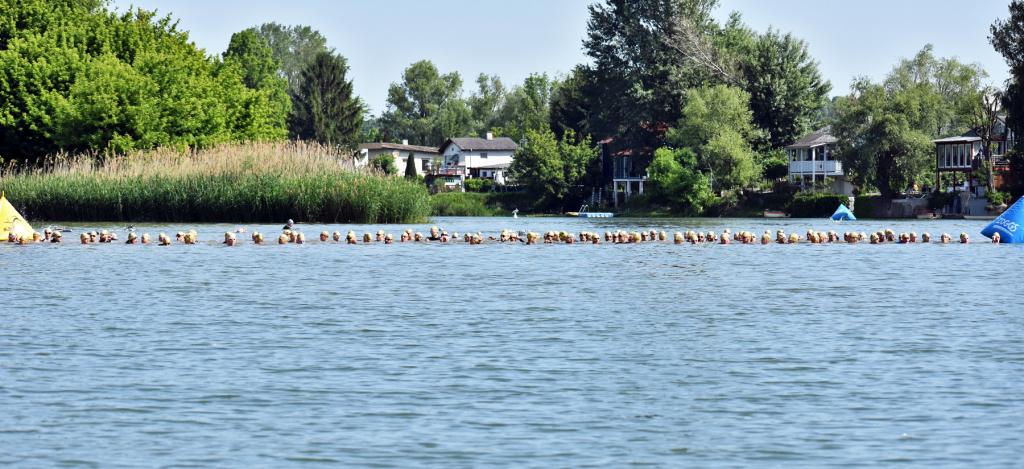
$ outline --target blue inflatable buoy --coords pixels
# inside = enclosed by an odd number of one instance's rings
[[[991,239],[994,233],[1000,233],[1000,243],[1024,243],[1024,229],[1021,228],[1024,223],[1024,198],[1021,198],[986,227],[981,232],[981,234]]]
[[[854,215],[845,205],[846,204],[841,204],[830,218],[834,221],[839,221],[843,220],[850,221],[856,221],[856,217]]]

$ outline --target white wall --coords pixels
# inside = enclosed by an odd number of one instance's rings
[[[356,160],[356,167],[365,167],[380,154],[390,154],[394,159],[394,163],[397,170],[397,174],[404,174],[407,159],[410,152],[402,150],[380,149],[375,150],[364,150]],[[441,164],[441,159],[439,155],[435,153],[412,152],[415,163],[416,170],[418,175],[423,176],[428,173],[424,170],[424,161],[429,162],[436,159],[437,164]]]
[[[446,165],[459,166],[465,166],[470,169],[485,166],[489,166],[501,164],[511,164],[513,159],[513,151],[476,151],[468,152],[464,151],[455,144],[451,144],[447,148],[444,154],[444,160]],[[487,153],[486,157],[481,153]]]

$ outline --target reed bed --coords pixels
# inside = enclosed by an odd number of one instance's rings
[[[80,155],[57,155],[38,168],[7,168],[0,177],[0,188],[29,219],[76,221],[241,222],[280,222],[290,218],[305,222],[340,223],[411,223],[424,221],[430,214],[431,204],[426,189],[420,184],[362,169],[354,169],[348,156],[328,147],[304,142],[223,145],[192,152],[163,149],[118,156]]]

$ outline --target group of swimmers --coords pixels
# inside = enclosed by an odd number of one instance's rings
[[[434,225],[427,235],[406,228],[400,235],[397,242],[434,242],[443,243],[462,242],[476,246],[485,242],[539,244],[572,244],[576,243],[597,244],[632,244],[669,241],[666,231],[607,231],[602,234],[594,232],[549,231],[544,233],[503,230],[496,236],[486,236],[481,232],[460,234],[456,232],[450,234]],[[809,229],[803,237],[796,233],[787,234],[782,228],[773,235],[767,230],[759,237],[751,231],[732,232],[727,229],[720,233],[691,231],[673,233],[672,240],[674,244],[774,244],[796,244],[800,243],[821,244],[842,243],[899,244],[932,243],[931,233],[896,233],[890,229],[869,234],[863,232],[847,232],[840,235],[836,231],[821,232]],[[394,235],[379,229],[375,234],[365,233],[360,237],[353,231],[348,231],[343,238],[340,231],[319,233],[319,243],[369,244],[373,243],[394,244]],[[19,244],[46,243],[63,243],[61,231],[48,228],[42,234],[35,232],[27,236],[10,233],[7,242]],[[172,236],[160,232],[155,243],[160,246],[168,246],[176,243],[190,245],[199,243],[199,234],[194,230],[179,232]],[[119,240],[116,233],[104,230],[83,232],[79,237],[80,244],[111,243]],[[306,237],[302,232],[294,229],[290,222],[277,237],[276,244],[306,244]],[[125,244],[153,244],[149,233],[138,234],[134,231],[129,231]],[[222,245],[233,246],[238,245],[238,234],[246,232],[244,227],[232,232],[225,232]],[[253,245],[265,244],[264,233],[254,232],[250,236]],[[947,233],[942,233],[937,242],[941,244],[950,244],[953,238]],[[970,240],[967,233],[959,233],[959,244],[968,244]],[[1001,243],[1000,235],[996,232],[991,239],[992,243]]]

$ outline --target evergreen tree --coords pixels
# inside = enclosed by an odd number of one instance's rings
[[[409,179],[416,179],[418,175],[415,165],[415,160],[414,153],[410,152],[407,157],[405,171],[405,177]]]
[[[292,124],[294,134],[300,138],[313,140],[323,143],[337,145],[353,145],[362,125],[364,108],[359,99],[353,96],[352,82],[346,78],[348,67],[344,57],[326,52],[320,52],[303,72],[298,92],[294,99],[295,113]]]
[[[1007,115],[1007,126],[1018,136],[1024,135],[1024,0],[1011,0],[1009,7],[1010,18],[998,20],[991,25],[989,39],[995,50],[1002,55],[1010,68],[1010,77],[1006,84],[1006,89],[1002,99]],[[1024,149],[1024,138],[1018,138],[1016,143],[1018,152]]]

